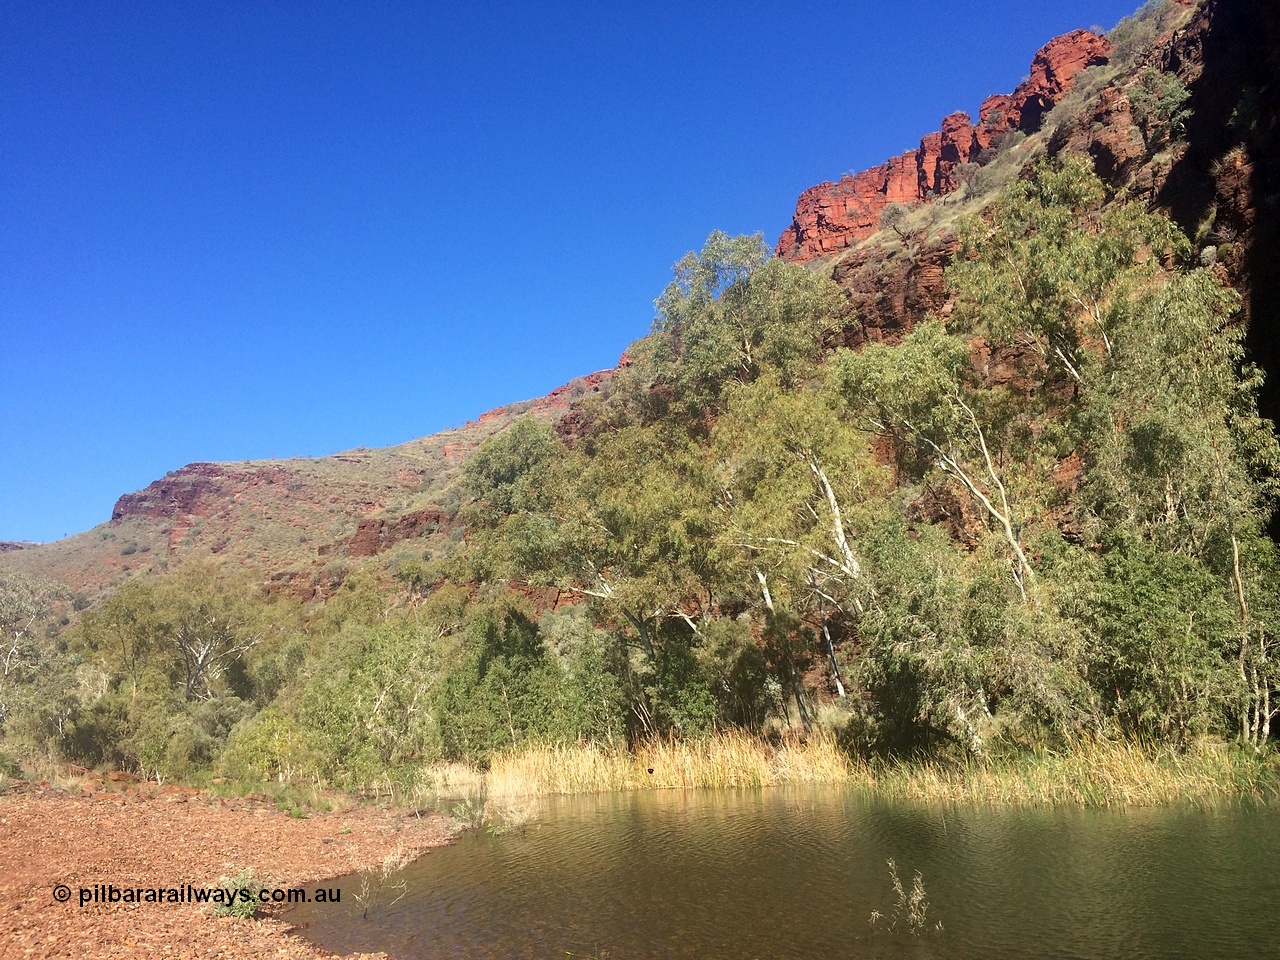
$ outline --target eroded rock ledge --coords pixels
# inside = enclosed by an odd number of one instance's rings
[[[976,126],[966,112],[956,112],[943,119],[941,130],[924,136],[919,147],[868,170],[810,188],[800,196],[791,225],[784,231],[777,245],[777,255],[796,262],[804,262],[845,249],[878,231],[879,214],[891,203],[914,203],[956,190],[955,167],[972,160],[1010,131],[1037,132],[1045,114],[1069,91],[1076,76],[1089,66],[1106,63],[1112,48],[1106,38],[1086,30],[1078,30],[1053,39],[1038,51],[1032,62],[1030,76],[1011,93],[991,95],[982,104]]]

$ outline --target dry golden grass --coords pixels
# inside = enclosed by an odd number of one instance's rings
[[[636,751],[637,768],[643,776],[640,786],[669,787],[754,787],[793,783],[840,783],[849,779],[853,767],[829,735],[817,732],[803,741],[787,740],[776,746],[739,732],[726,732],[704,741],[656,741],[642,746]]]
[[[489,795],[503,797],[595,792],[635,788],[633,760],[624,750],[601,750],[586,744],[534,746],[500,755],[492,760],[486,784]]]
[[[1006,805],[1143,806],[1187,803],[1206,806],[1243,799],[1272,802],[1280,795],[1280,760],[1273,756],[1258,758],[1220,746],[1204,746],[1184,752],[1150,751],[1131,743],[1083,742],[1064,752],[1042,751],[989,760],[905,763],[851,761],[829,733],[817,732],[805,739],[784,739],[777,745],[731,730],[697,741],[657,740],[632,749],[602,748],[584,744],[531,746],[496,756],[487,772],[456,764],[433,768],[430,780],[437,792],[506,798],[653,788],[734,788],[806,783],[849,784],[880,797],[913,801],[983,803]]]
[[[1043,751],[994,761],[947,765],[929,762],[899,765],[859,763],[856,776],[857,783],[877,795],[897,799],[952,802],[976,802],[1009,805],[1073,805],[1093,807],[1170,805],[1184,803],[1207,806],[1244,799],[1269,802],[1276,800],[1280,773],[1274,757],[1260,759],[1219,746],[1202,746],[1185,752],[1149,751],[1133,743],[1083,742],[1062,753]]]
[[[494,757],[486,774],[458,764],[433,768],[429,779],[440,793],[482,792],[491,797],[512,797],[656,788],[687,788],[765,786],[788,783],[836,783],[849,781],[854,768],[829,735],[816,733],[804,741],[786,740],[776,746],[741,732],[724,732],[702,741],[657,740],[641,745],[631,752],[622,747],[604,748],[583,744],[530,746]]]

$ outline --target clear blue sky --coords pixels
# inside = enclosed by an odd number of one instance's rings
[[[6,0],[0,12],[0,540],[52,540],[107,520],[115,498],[191,461],[297,456],[397,443],[466,421],[495,406],[540,395],[578,375],[613,365],[626,344],[647,332],[672,263],[714,229],[779,236],[802,189],[910,148],[948,113],[1014,88],[1040,44],[1071,28],[1114,25],[1138,0],[754,3],[118,3]]]

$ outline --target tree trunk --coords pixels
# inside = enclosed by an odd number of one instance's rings
[[[801,681],[794,662],[789,656],[788,663],[793,692],[804,731],[809,732],[813,726],[804,702]]]
[[[843,698],[847,695],[843,684],[835,654],[834,647],[829,630],[824,607],[820,600],[820,614],[823,634],[834,680],[836,684],[838,697]]]

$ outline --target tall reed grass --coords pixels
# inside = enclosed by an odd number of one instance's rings
[[[486,785],[490,796],[515,796],[655,788],[754,787],[803,782],[837,783],[849,780],[853,767],[830,735],[816,734],[803,741],[784,741],[777,746],[743,733],[730,731],[702,740],[656,740],[640,745],[633,752],[620,748],[605,750],[583,745],[536,746],[497,756],[491,763]]]
[[[1280,767],[1274,754],[1257,756],[1215,745],[1205,745],[1182,752],[1166,750],[1151,751],[1131,742],[1080,742],[1066,752],[1036,751],[986,762],[889,764],[859,762],[855,776],[858,784],[876,795],[892,799],[1013,805],[1073,805],[1091,807],[1149,806],[1185,804],[1207,807],[1241,800],[1274,803],[1280,795]]]
[[[532,745],[493,757],[488,771],[456,764],[434,768],[427,778],[438,792],[454,795],[480,793],[497,798],[657,788],[733,788],[805,783],[848,784],[879,797],[914,801],[981,803],[1013,805],[1141,806],[1186,803],[1207,806],[1242,799],[1274,803],[1280,795],[1280,761],[1273,752],[1262,757],[1220,746],[1205,746],[1182,752],[1152,751],[1133,743],[1083,742],[1062,753],[1044,750],[985,760],[904,762],[852,760],[843,752],[832,735],[822,732],[774,743],[731,730],[702,740],[657,740],[629,749],[585,745]]]

